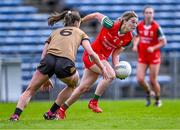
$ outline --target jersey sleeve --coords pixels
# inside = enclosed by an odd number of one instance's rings
[[[90,41],[88,35],[86,33],[82,31],[81,34],[82,39],[81,42],[81,44],[83,40],[87,40]]]
[[[157,33],[158,37],[158,39],[164,39],[165,37],[164,33],[161,27],[159,25]]]
[[[113,27],[114,23],[115,22],[111,20],[106,16],[102,19],[101,23],[103,26],[109,29]]]

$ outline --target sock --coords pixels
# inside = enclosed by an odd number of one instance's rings
[[[70,107],[66,104],[68,103],[62,103],[64,104],[60,107],[65,111]]]
[[[98,100],[100,96],[99,96],[95,94],[94,93],[94,98],[92,99]]]
[[[55,103],[54,103],[50,109],[51,112],[54,113],[57,111],[58,108],[59,110],[60,106]]]
[[[160,96],[155,96],[155,100],[157,101],[160,100]]]
[[[22,111],[20,108],[16,108],[14,112],[14,114],[18,115],[19,117],[21,115]]]

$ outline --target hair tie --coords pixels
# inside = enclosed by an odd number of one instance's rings
[[[73,12],[69,11],[66,13],[70,14]]]

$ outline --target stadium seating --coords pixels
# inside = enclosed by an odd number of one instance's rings
[[[82,1],[71,0],[67,0],[66,3],[68,6],[69,4],[69,8],[76,8],[82,12],[86,14],[93,12],[100,12],[108,16],[112,19],[115,19],[119,17],[124,11],[131,10],[135,10],[137,13],[139,17],[139,19],[142,19],[142,11],[145,5],[151,5],[155,8],[156,14],[155,13],[155,18],[161,26],[162,26],[167,37],[168,43],[174,43],[180,42],[180,40],[178,37],[178,36],[180,32],[179,27],[180,29],[180,13],[179,15],[180,7],[180,1],[172,0],[171,1],[165,0],[160,1],[152,0],[151,0],[147,2],[146,1],[142,1],[136,0],[138,1],[133,0],[127,1],[121,1],[113,0],[109,2],[110,1],[103,1],[99,0],[95,1],[85,0],[87,1],[80,0]],[[173,16],[172,14],[173,11]]]
[[[0,3],[0,54],[10,56],[17,56],[22,58],[22,68],[23,90],[24,90],[32,76],[33,73],[40,60],[40,56],[44,43],[44,42],[51,32],[53,28],[48,27],[47,20],[48,14],[42,14],[38,13],[38,8],[31,6],[23,4],[23,0],[1,0]],[[180,51],[180,45],[179,47],[180,40],[179,36],[180,32],[180,13],[179,15],[180,7],[180,0],[161,0],[163,1],[151,0],[146,2],[139,0],[131,0],[127,1],[111,0],[109,3],[109,0],[98,0],[94,1],[90,0],[78,0],[80,1],[72,0],[66,0],[65,3],[69,8],[76,8],[81,11],[81,13],[87,14],[91,12],[95,12],[99,11],[113,19],[119,18],[120,14],[127,10],[135,10],[142,20],[142,12],[143,6],[147,4],[151,5],[155,8],[156,12],[156,16],[155,17],[162,26],[168,40],[168,44],[165,48],[161,49],[166,52],[176,51]],[[80,72],[81,76],[83,72],[83,68],[81,60],[82,52],[83,48],[80,48],[77,60],[77,67]],[[128,79],[120,82],[124,83],[132,83],[128,81],[135,81],[135,70],[136,66],[134,65],[133,70],[134,74]],[[158,79],[164,83],[170,82],[171,78],[163,76]],[[60,24],[56,26],[63,26]]]
[[[32,76],[33,73],[39,61],[43,46],[44,42],[47,38],[51,32],[51,28],[49,28],[47,24],[47,20],[48,14],[39,14],[37,8],[32,6],[25,5],[23,4],[23,0],[1,0],[0,3],[0,40],[1,38],[0,47],[0,54],[2,55],[13,57],[20,57],[22,60],[22,75],[23,83],[22,85],[24,90]]]

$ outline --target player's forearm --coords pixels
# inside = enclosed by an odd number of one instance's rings
[[[47,43],[45,43],[45,45],[43,49],[43,51],[41,55],[41,58],[42,60],[45,56],[46,55],[49,44]]]
[[[154,50],[160,49],[161,48],[165,46],[167,42],[166,39],[162,39],[162,41],[161,39],[157,45],[153,46]]]
[[[82,19],[82,23],[83,23],[93,20],[98,20],[100,23],[101,21],[104,16],[104,15],[98,12],[95,13],[93,13],[88,15],[83,18]]]
[[[113,67],[114,67],[119,64],[119,55],[113,55],[112,57],[112,61]]]
[[[118,64],[119,64],[120,53],[123,52],[124,48],[122,46],[121,48],[114,50],[112,54],[112,63],[114,67]]]
[[[104,69],[104,66],[100,60],[97,54],[95,53],[91,55],[90,56],[99,68],[102,70]]]

